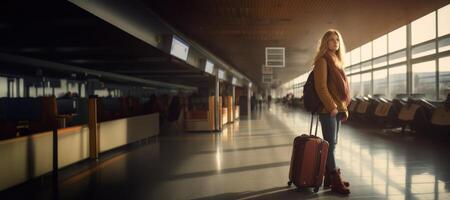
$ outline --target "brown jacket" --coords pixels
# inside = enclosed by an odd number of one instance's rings
[[[338,112],[345,112],[348,117],[347,105],[345,101],[340,99],[338,95],[338,91],[336,86],[331,83],[328,83],[327,78],[328,73],[326,60],[324,58],[320,58],[315,64],[314,69],[314,77],[315,89],[319,98],[322,102],[324,106],[320,113],[330,113],[333,109],[337,108]]]

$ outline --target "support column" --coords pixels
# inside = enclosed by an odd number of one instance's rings
[[[220,90],[219,92],[220,86],[220,82],[218,76],[218,74],[215,79],[215,99],[214,103],[215,115],[214,120],[215,118],[215,127],[216,131],[220,131],[221,130],[220,119],[220,114],[219,109],[222,109],[219,106],[219,96]]]
[[[232,94],[233,108],[236,101],[235,92],[235,87],[233,84],[232,89]]]
[[[247,89],[247,109],[248,115],[249,117],[252,111],[251,108],[251,100],[250,102],[251,94],[251,89],[249,86]]]
[[[236,100],[235,91],[235,87],[233,84],[232,89],[232,112],[231,110],[232,114],[233,112],[232,117],[233,122],[236,118],[236,112],[235,114],[236,106],[235,104]]]
[[[54,96],[50,98],[51,104],[52,105],[51,108],[52,128],[52,145],[53,149],[52,158],[52,169],[53,179],[54,183],[57,183],[58,179],[58,169],[59,167],[58,162],[59,164],[58,157],[58,131],[57,114],[57,110],[56,99]]]
[[[90,96],[88,106],[89,112],[88,110],[89,116],[89,140],[90,158],[98,160],[99,156],[99,140],[97,118],[97,99],[95,98],[91,98]]]
[[[79,82],[78,85],[78,96],[81,97],[82,91],[82,82]]]
[[[411,48],[412,50],[412,44],[411,39],[412,41],[411,30],[411,24],[408,24],[406,28],[407,28],[407,43],[406,52],[406,56],[407,62],[406,60],[407,76],[407,81],[406,79],[407,85],[407,94],[408,96],[412,94],[413,93],[412,84],[413,80],[412,79],[412,61],[411,63],[412,57],[412,53]]]
[[[86,84],[85,89],[86,91],[85,92],[87,97],[91,97],[90,96],[94,95],[94,87],[92,83],[88,81]]]

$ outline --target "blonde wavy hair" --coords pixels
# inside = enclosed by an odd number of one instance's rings
[[[336,52],[336,56],[338,60],[338,63],[334,63],[339,67],[341,68],[345,65],[344,64],[345,47],[343,39],[341,35],[338,30],[333,29],[329,29],[323,36],[319,42],[317,43],[319,43],[316,55],[314,59],[314,63],[315,63],[327,53],[328,49],[328,42],[333,34],[337,35],[339,40],[339,48]]]

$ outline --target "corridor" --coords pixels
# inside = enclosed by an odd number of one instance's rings
[[[426,141],[417,142],[414,137],[359,128],[347,124],[342,127],[336,152],[338,166],[342,169],[344,178],[350,181],[352,193],[347,197],[334,194],[322,189],[316,194],[310,189],[298,189],[286,187],[293,139],[298,134],[308,133],[310,116],[302,111],[292,111],[276,105],[269,111],[264,108],[253,113],[250,120],[243,119],[225,127],[222,133],[192,133],[164,134],[147,142],[118,150],[106,156],[96,164],[72,167],[61,172],[58,188],[43,183],[28,183],[3,192],[6,197],[16,196],[38,199],[50,199],[56,195],[61,199],[300,199],[333,199],[337,197],[352,199],[450,199],[448,147],[436,145]],[[39,184],[39,188],[26,185]],[[319,128],[318,135],[322,136]]]

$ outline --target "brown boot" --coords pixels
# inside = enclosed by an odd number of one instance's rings
[[[328,171],[325,172],[325,173],[323,185],[324,188],[330,188],[331,186],[331,173]],[[350,183],[346,181],[343,181],[341,182],[345,185],[343,186],[349,187],[350,185]],[[340,169],[338,169],[338,173],[340,174]]]
[[[331,183],[331,187],[332,191],[345,195],[350,194],[350,190],[346,187],[342,181],[340,171],[340,169],[334,170],[336,171],[331,172],[331,178],[330,176]]]

